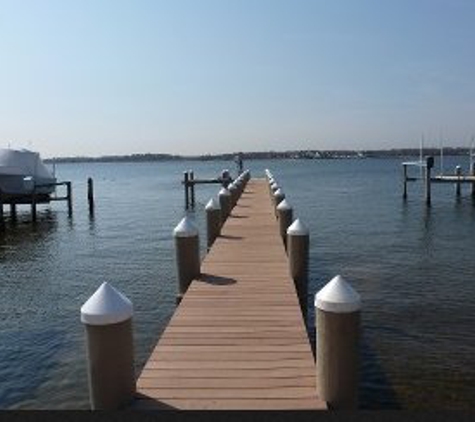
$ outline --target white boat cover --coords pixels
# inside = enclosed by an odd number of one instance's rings
[[[19,194],[30,193],[34,185],[38,185],[55,183],[56,179],[50,171],[41,160],[39,153],[24,149],[20,150],[8,149],[0,149],[0,188],[4,193]],[[54,188],[47,188],[40,190],[46,193],[52,192]]]

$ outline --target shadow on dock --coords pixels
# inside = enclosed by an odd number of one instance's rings
[[[218,237],[225,239],[232,240],[242,240],[243,238],[242,236],[228,235],[224,235],[220,234]]]
[[[214,285],[228,285],[235,284],[237,281],[233,278],[219,276],[205,273],[202,273],[197,280],[198,281],[203,282]]]

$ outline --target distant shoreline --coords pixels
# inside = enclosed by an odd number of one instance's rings
[[[419,156],[420,152],[417,148],[405,148],[403,149],[377,150],[298,150],[278,152],[273,151],[261,152],[246,152],[240,153],[243,160],[262,159],[354,159],[377,158],[386,158]],[[167,161],[183,161],[187,160],[204,161],[211,161],[215,160],[230,161],[234,160],[239,153],[233,153],[210,155],[186,156],[167,154],[149,154],[114,155],[95,157],[58,157],[45,159],[44,162],[49,163],[77,163],[100,162],[104,163],[109,162],[144,162]],[[468,156],[470,152],[468,148],[444,148],[444,156]],[[424,156],[428,155],[439,156],[441,151],[437,148],[424,148]]]

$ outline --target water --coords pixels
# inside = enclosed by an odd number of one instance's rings
[[[296,215],[309,226],[311,234],[309,325],[313,320],[312,295],[335,275],[340,274],[349,280],[362,296],[364,305],[363,318],[361,404],[363,408],[448,409],[472,409],[475,395],[475,365],[472,358],[475,347],[475,335],[472,327],[475,321],[475,261],[472,254],[475,229],[475,210],[466,187],[461,201],[455,201],[453,186],[433,185],[433,206],[429,211],[424,205],[420,184],[410,184],[408,202],[402,200],[400,160],[368,160],[292,161],[250,161],[246,163],[254,175],[263,176],[263,168],[270,168],[284,189]],[[38,224],[32,225],[28,207],[20,208],[17,223],[10,222],[7,211],[7,230],[0,238],[0,408],[21,409],[66,408],[88,408],[84,334],[79,318],[79,308],[103,281],[109,281],[133,301],[137,372],[142,367],[174,310],[175,292],[174,258],[171,231],[183,215],[183,189],[180,184],[183,170],[193,168],[197,177],[215,177],[223,167],[233,168],[230,162],[179,163],[65,164],[57,166],[58,177],[73,181],[74,213],[69,219],[65,202],[39,207]],[[204,205],[219,190],[217,185],[197,186],[196,219],[202,235],[202,255],[204,251]],[[95,179],[96,209],[94,220],[88,217],[86,194],[86,177]],[[463,159],[446,157],[445,164],[452,168]]]

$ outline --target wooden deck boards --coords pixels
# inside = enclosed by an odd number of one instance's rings
[[[301,313],[294,285],[289,273],[287,257],[280,237],[264,180],[251,180],[223,228],[221,234],[202,263],[200,278],[193,281],[139,377],[137,398],[131,408],[140,409],[325,409],[325,403],[317,398],[315,365]]]

